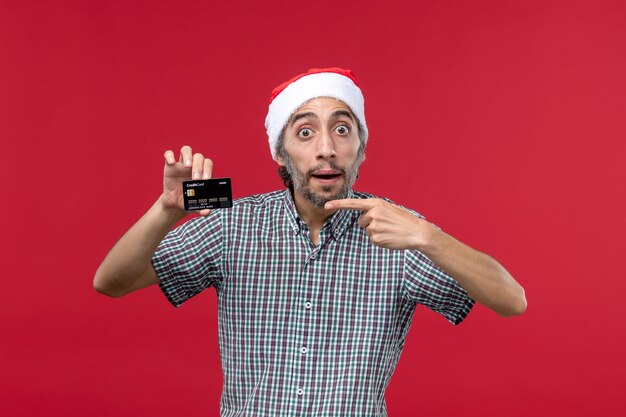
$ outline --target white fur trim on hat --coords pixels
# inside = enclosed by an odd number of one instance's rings
[[[341,74],[329,72],[323,72],[304,76],[291,83],[278,94],[270,104],[265,122],[272,157],[276,159],[276,146],[279,136],[293,113],[305,103],[313,98],[324,97],[334,98],[343,102],[351,109],[361,125],[364,144],[367,142],[368,134],[364,110],[364,97],[358,86],[349,78]]]

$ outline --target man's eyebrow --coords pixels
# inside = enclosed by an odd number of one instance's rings
[[[335,118],[342,116],[348,117],[354,124],[355,122],[354,118],[352,114],[352,113],[346,110],[338,110],[334,112],[333,111],[332,116]]]
[[[296,113],[291,119],[288,126],[293,126],[298,120],[309,117],[317,118],[317,115],[313,112],[305,112],[301,113]],[[351,112],[347,110],[338,110],[332,113],[332,118],[337,118],[343,116],[349,118],[355,124],[355,119]]]
[[[291,127],[297,121],[303,118],[312,117],[317,117],[315,113],[311,112],[305,112],[303,113],[298,113],[293,116],[289,124]]]

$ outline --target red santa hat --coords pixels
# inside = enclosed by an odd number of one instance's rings
[[[321,97],[329,97],[339,100],[348,106],[359,121],[362,131],[364,145],[367,141],[368,133],[364,111],[364,98],[352,71],[339,68],[328,68],[320,69],[314,68],[283,83],[274,89],[270,98],[270,103],[265,122],[272,157],[276,160],[276,144],[281,133],[293,113],[310,99]]]

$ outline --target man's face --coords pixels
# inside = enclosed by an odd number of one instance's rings
[[[284,140],[284,157],[278,156],[278,163],[286,167],[291,177],[295,191],[316,207],[322,207],[328,201],[347,197],[349,191],[356,180],[359,166],[364,161],[363,152],[359,152],[360,146],[357,121],[348,106],[335,99],[329,98],[316,98],[307,102],[293,114],[285,129]]]

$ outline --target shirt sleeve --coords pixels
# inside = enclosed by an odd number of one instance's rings
[[[407,298],[416,303],[421,304],[445,317],[450,322],[457,325],[463,321],[475,303],[467,293],[454,279],[428,258],[419,251],[406,250],[404,261],[404,287]]]
[[[159,245],[152,259],[152,263],[159,279],[159,286],[167,298],[176,308],[208,287],[218,285],[222,275],[221,264],[223,239],[222,232],[222,222],[220,210],[214,210],[208,217],[198,217],[190,220],[170,232]]]

